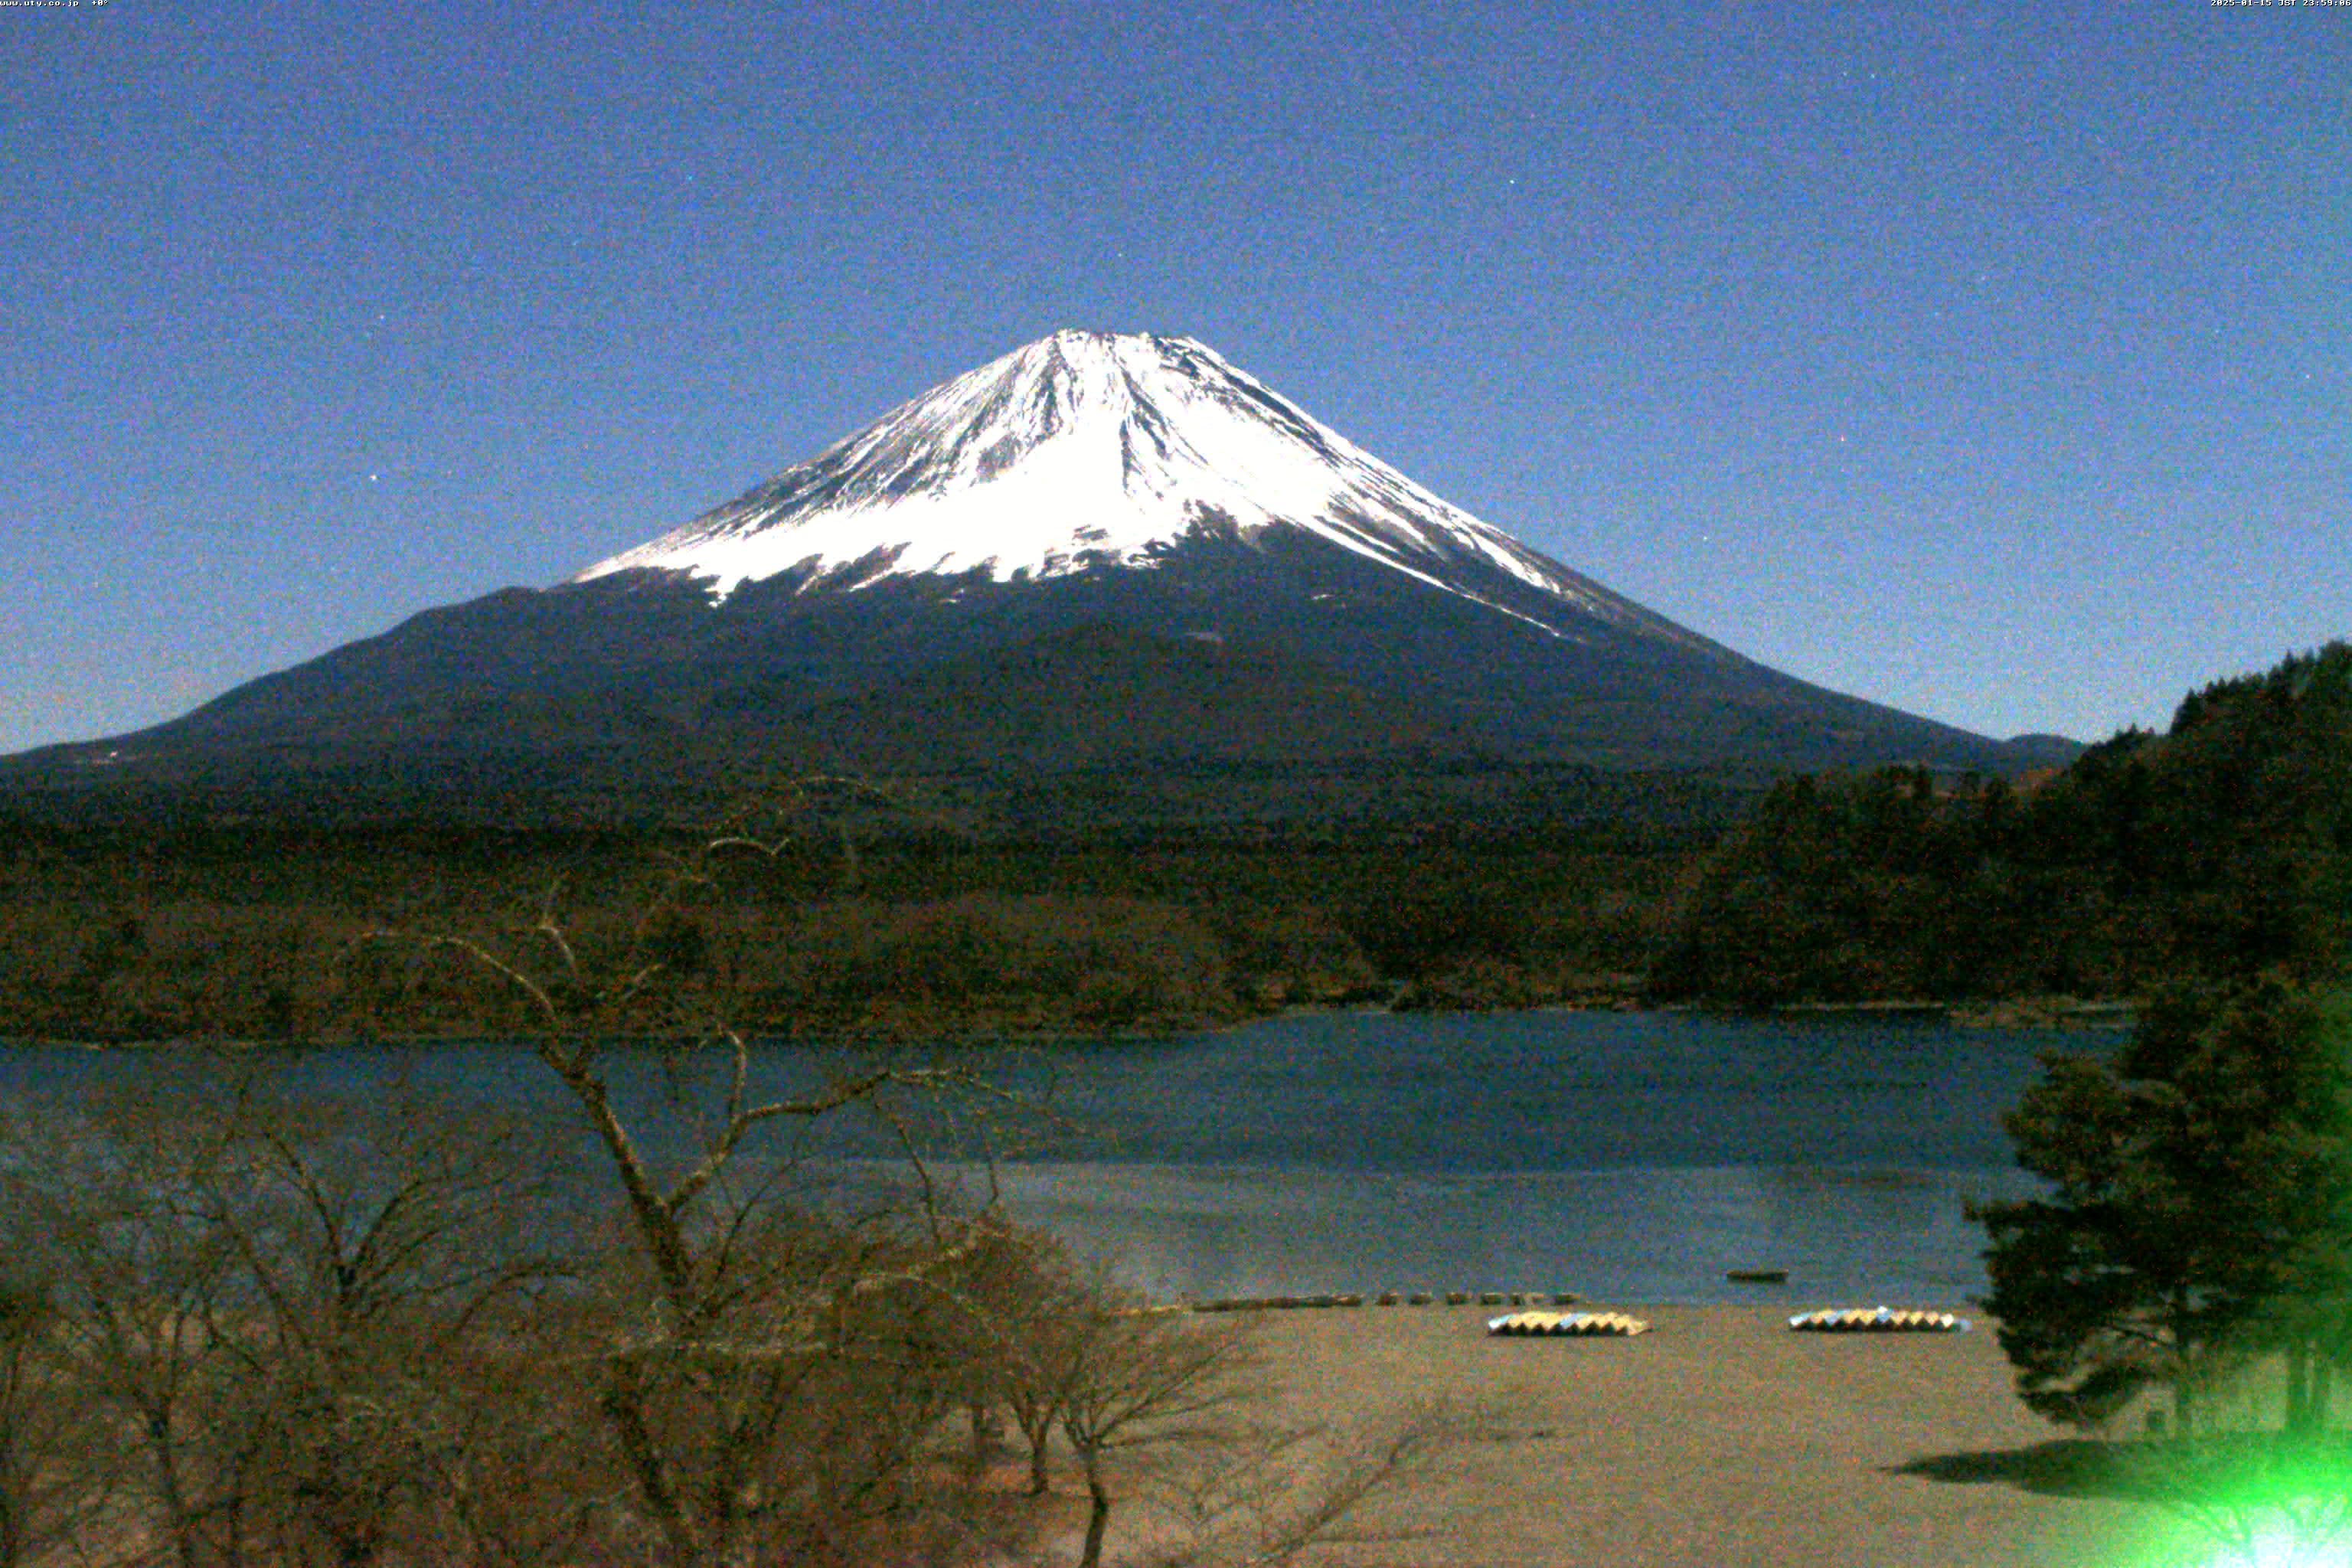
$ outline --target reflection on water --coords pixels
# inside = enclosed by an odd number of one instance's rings
[[[1967,1199],[2023,1194],[1998,1118],[2033,1074],[2038,1049],[2100,1047],[2098,1037],[1961,1030],[1930,1020],[1759,1020],[1559,1013],[1471,1016],[1309,1015],[1208,1036],[956,1055],[996,1085],[1055,1111],[1056,1130],[1032,1130],[993,1176],[1012,1211],[1114,1260],[1133,1281],[1160,1294],[1205,1296],[1381,1289],[1562,1289],[1625,1301],[1763,1300],[1953,1304],[1984,1287]],[[530,1117],[576,1114],[525,1050],[487,1047],[340,1049],[299,1058],[293,1073],[301,1088],[362,1098],[395,1080]],[[615,1091],[682,1147],[706,1081],[680,1082],[656,1051],[614,1053]],[[134,1053],[0,1051],[0,1096],[137,1076],[153,1067]],[[802,1149],[869,1193],[897,1145],[869,1124],[826,1121]],[[814,1085],[842,1053],[777,1047],[758,1057],[756,1091],[789,1092]],[[1726,1270],[1786,1268],[1786,1286],[1731,1285]],[[978,1167],[950,1167],[973,1194],[985,1190]]]
[[[1959,1303],[1982,1288],[1979,1232],[1963,1215],[1968,1200],[2025,1194],[2032,1184],[2011,1170],[1863,1171],[1738,1167],[1542,1173],[1389,1173],[1249,1166],[1016,1163],[996,1167],[992,1184],[1011,1212],[1112,1263],[1129,1282],[1161,1298],[1465,1289],[1570,1290],[1592,1299],[1633,1302],[1753,1300]],[[1788,1283],[1763,1288],[1727,1281],[1728,1269],[1785,1268]],[[979,1193],[990,1176],[968,1166],[941,1173]],[[887,1166],[865,1165],[858,1173],[876,1184],[889,1180]]]

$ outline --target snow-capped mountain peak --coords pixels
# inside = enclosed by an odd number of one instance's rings
[[[1108,824],[1206,821],[1427,822],[1486,801],[1515,822],[1555,792],[1521,763],[1618,767],[1906,765],[2009,770],[2050,759],[1807,685],[1671,623],[1439,500],[1197,342],[1171,338],[1060,331],[943,384],[730,503],[545,591],[512,587],[443,607],[243,687],[151,731],[35,756],[0,773],[50,788],[138,778],[142,790],[222,780],[236,792],[384,790],[387,803],[438,798],[496,810],[542,789],[565,810],[731,786],[741,773],[950,775],[1006,805],[1005,822],[1092,832]]]
[[[1562,607],[1686,638],[1684,633],[1454,508],[1340,437],[1204,345],[1183,338],[1064,330],[1018,349],[907,403],[804,463],[655,541],[587,567],[574,583],[640,567],[688,574],[722,600],[742,584],[795,573],[801,592],[851,591],[898,576],[983,573],[995,581],[1040,580],[1108,567],[1150,568],[1189,537],[1207,531],[1250,542],[1268,529],[1297,529],[1432,585],[1554,630],[1547,616],[1498,603],[1493,571]]]

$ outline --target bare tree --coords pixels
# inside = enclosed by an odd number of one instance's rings
[[[363,1115],[323,1102],[282,1100],[244,1065],[212,1062],[208,1078],[155,1064],[138,1089],[101,1095],[81,1114],[49,1107],[39,1113],[40,1136],[11,1139],[0,1162],[17,1263],[43,1280],[47,1315],[39,1347],[98,1433],[58,1475],[93,1485],[116,1479],[92,1459],[123,1445],[143,1458],[108,1523],[114,1537],[163,1542],[181,1568],[250,1560],[365,1563],[446,1531],[441,1475],[452,1434],[480,1428],[482,1413],[459,1407],[468,1384],[452,1373],[473,1356],[504,1299],[551,1271],[523,1241],[521,1193],[547,1169],[517,1137],[476,1115],[461,1121],[397,1095],[379,1096]]]
[[[102,1510],[109,1479],[104,1466],[90,1466],[87,1457],[107,1445],[109,1436],[91,1416],[58,1352],[55,1314],[47,1284],[22,1275],[0,1281],[0,1568],[16,1568],[82,1536]],[[22,1268],[22,1254],[11,1247],[11,1263]]]
[[[1435,1402],[1407,1409],[1367,1432],[1349,1434],[1249,1423],[1221,1437],[1217,1445],[1182,1456],[1190,1462],[1161,1468],[1160,1490],[1172,1494],[1180,1524],[1173,1542],[1141,1559],[1145,1568],[1280,1568],[1360,1523],[1363,1510],[1381,1498],[1428,1475],[1481,1418],[1475,1410]],[[1425,1516],[1416,1521],[1417,1532],[1433,1528]]]
[[[1181,1310],[1150,1306],[1111,1282],[1107,1269],[1083,1269],[1051,1238],[1001,1226],[985,1236],[952,1284],[956,1299],[984,1329],[970,1352],[979,1386],[1006,1409],[1029,1442],[1029,1494],[1041,1495],[1050,1485],[1048,1443],[1058,1431],[1077,1462],[1090,1501],[1080,1562],[1088,1568],[1100,1563],[1116,1500],[1112,1489],[1147,1486],[1161,1504],[1155,1519],[1175,1529],[1147,1561],[1161,1565],[1286,1563],[1357,1515],[1370,1500],[1425,1470],[1467,1425],[1465,1415],[1437,1405],[1415,1409],[1372,1433],[1351,1437],[1267,1422],[1258,1405],[1257,1356],[1242,1321],[1226,1317],[1209,1326]]]
[[[379,1561],[394,1542],[432,1535],[443,1518],[441,1479],[457,1460],[447,1450],[457,1432],[480,1429],[479,1415],[454,1405],[465,1384],[452,1374],[510,1304],[566,1272],[530,1232],[548,1209],[546,1184],[561,1167],[519,1127],[392,1092],[360,1112],[332,1102],[287,1100],[258,1079],[243,1081],[223,1113],[232,1134],[197,1181],[206,1222],[234,1250],[239,1285],[237,1324],[219,1342],[237,1373],[247,1439],[255,1448],[253,1500],[289,1551],[353,1568]]]
[[[626,1261],[606,1271],[604,1298],[612,1305],[597,1361],[595,1405],[631,1486],[635,1509],[666,1560],[680,1566],[734,1563],[756,1538],[792,1538],[803,1552],[841,1552],[853,1521],[902,1505],[897,1485],[948,1402],[950,1381],[911,1332],[932,1287],[965,1253],[964,1227],[946,1221],[910,1141],[906,1149],[919,1195],[914,1224],[850,1226],[820,1218],[791,1183],[792,1168],[758,1145],[764,1131],[865,1110],[893,1122],[916,1102],[984,1092],[971,1074],[955,1068],[875,1068],[838,1077],[804,1092],[766,1097],[752,1091],[751,1043],[723,1020],[694,1015],[678,979],[682,903],[731,856],[774,858],[781,846],[734,836],[715,840],[678,867],[640,919],[626,950],[593,961],[577,948],[550,898],[517,943],[452,934],[392,938],[458,961],[521,998],[533,1022],[529,1047],[583,1115],[615,1190],[630,1240]],[[659,1017],[696,1044],[682,1052],[717,1060],[719,1083],[700,1107],[698,1135],[682,1155],[661,1156],[633,1125],[609,1076],[607,1043],[625,1023]]]
[[[1114,1503],[1111,1488],[1118,1456],[1148,1447],[1216,1442],[1229,1432],[1227,1418],[1241,1391],[1240,1373],[1255,1363],[1237,1325],[1229,1321],[1203,1328],[1181,1312],[1156,1310],[1105,1285],[1097,1285],[1045,1331],[1040,1359],[1050,1368],[1061,1429],[1077,1459],[1089,1497],[1089,1515],[1079,1568],[1097,1568]]]
[[[1057,1347],[1069,1322],[1095,1307],[1065,1248],[1049,1235],[1017,1228],[992,1214],[975,1219],[964,1255],[952,1271],[935,1281],[949,1306],[948,1320],[956,1337],[952,1352],[973,1437],[968,1465],[976,1474],[985,1461],[988,1423],[1000,1408],[1027,1443],[1028,1494],[1040,1497],[1051,1489],[1049,1447],[1060,1419],[1065,1391]]]
[[[0,1162],[16,1259],[47,1289],[51,1342],[80,1398],[112,1425],[140,1460],[134,1483],[151,1530],[181,1568],[197,1568],[218,1556],[219,1532],[239,1523],[237,1464],[224,1449],[216,1362],[224,1309],[233,1290],[234,1256],[223,1238],[204,1225],[193,1173],[217,1153],[217,1142],[197,1126],[165,1132],[163,1120],[117,1104],[87,1118],[57,1106],[26,1110],[10,1130],[10,1147]]]

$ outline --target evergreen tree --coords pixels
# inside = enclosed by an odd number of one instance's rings
[[[2221,988],[2183,984],[2155,999],[2129,1043],[2111,1060],[2054,1054],[2006,1122],[2021,1165],[2053,1184],[2046,1197],[1985,1205],[1974,1212],[1990,1234],[1989,1300],[2025,1403],[2042,1414],[2076,1425],[2103,1421],[2151,1384],[2171,1387],[2181,1428],[2194,1429],[2196,1391],[2239,1355],[2283,1348],[2298,1372],[2290,1411],[2309,1407],[2313,1359],[2343,1356],[2352,1279],[2340,1242],[2352,1209],[2352,1081],[2342,1012],[2272,977]]]

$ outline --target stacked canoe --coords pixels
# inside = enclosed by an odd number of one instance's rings
[[[1895,1310],[1881,1305],[1874,1309],[1825,1309],[1791,1317],[1790,1326],[1792,1331],[1832,1332],[1943,1332],[1968,1331],[1969,1322],[1950,1313],[1926,1310]]]
[[[1554,1336],[1587,1337],[1599,1336],[1633,1336],[1648,1331],[1648,1321],[1616,1312],[1567,1312],[1535,1310],[1516,1312],[1490,1319],[1486,1325],[1489,1335],[1511,1337]]]

